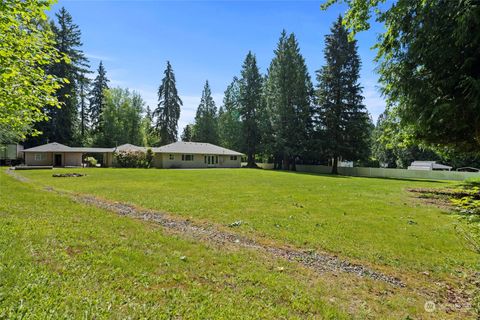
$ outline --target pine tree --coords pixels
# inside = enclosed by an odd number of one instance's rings
[[[227,88],[224,93],[223,106],[219,109],[218,122],[219,144],[226,148],[234,150],[240,150],[243,144],[242,133],[242,123],[240,117],[240,84],[238,78],[234,77],[233,81]]]
[[[79,93],[78,91],[79,99],[80,124],[80,135],[82,142],[83,142],[86,136],[86,132],[88,127],[89,119],[86,101],[86,98],[89,85],[89,79],[85,77],[80,79],[79,78],[78,84],[79,82]]]
[[[68,56],[70,63],[64,60],[60,60],[52,65],[49,70],[50,74],[67,79],[67,82],[55,93],[62,106],[60,109],[50,109],[49,116],[48,130],[45,135],[49,141],[55,141],[67,144],[75,144],[74,140],[78,119],[77,101],[79,84],[88,72],[88,61],[81,50],[81,32],[66,9],[62,7],[56,15],[58,26],[51,21],[51,28],[55,35],[56,45],[56,49],[62,54]]]
[[[287,35],[283,30],[268,72],[267,81],[265,89],[265,103],[270,117],[271,129],[270,136],[267,140],[271,141],[268,148],[274,152],[275,167],[295,170],[296,159],[306,153],[309,139],[312,130],[313,94],[313,88],[304,59],[301,54],[294,34]]]
[[[101,131],[102,123],[103,111],[105,107],[105,101],[104,92],[109,88],[108,85],[109,80],[106,75],[106,71],[101,60],[97,70],[97,75],[93,82],[91,92],[90,90],[89,104],[89,108],[88,112],[91,120],[91,127],[94,133]]]
[[[153,116],[158,118],[157,119],[155,126],[160,138],[160,144],[165,145],[177,141],[178,127],[178,122],[180,115],[180,109],[182,105],[182,102],[178,94],[176,87],[176,80],[170,62],[167,61],[167,67],[164,73],[165,75],[159,88],[158,95],[159,102],[157,108],[153,111]]]
[[[181,136],[181,140],[185,142],[189,142],[192,141],[192,137],[193,133],[192,130],[192,125],[189,124],[185,126],[183,132]]]
[[[255,55],[249,52],[244,62],[241,73],[242,78],[240,80],[240,107],[239,109],[242,121],[243,136],[245,141],[244,149],[247,156],[247,167],[256,167],[255,160],[255,155],[260,141],[259,122],[258,114],[262,101],[262,77],[257,66]]]
[[[357,51],[356,40],[349,41],[348,32],[342,24],[342,19],[340,16],[331,29],[331,33],[325,37],[326,46],[324,55],[326,64],[321,70],[317,71],[318,88],[317,93],[319,106],[318,117],[324,140],[324,149],[333,160],[332,173],[337,174],[338,158],[342,158],[350,160],[364,159],[368,156],[370,143],[371,121],[363,103],[362,88],[358,82],[361,63]]]
[[[198,142],[204,142],[208,143],[217,144],[218,142],[217,113],[217,109],[214,101],[211,94],[211,90],[208,81],[206,81],[202,94],[201,101],[197,110],[195,119],[194,132],[192,140]]]

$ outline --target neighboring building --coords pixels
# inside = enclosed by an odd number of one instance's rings
[[[151,148],[154,153],[153,167],[162,168],[197,168],[218,167],[229,168],[240,167],[242,154],[238,152],[207,143],[183,142],[176,142],[168,145],[156,148]],[[25,164],[28,166],[56,166],[61,167],[78,166],[82,165],[84,155],[97,153],[103,155],[103,161],[102,166],[108,167],[115,164],[114,152],[146,152],[147,148],[128,144],[122,145],[115,148],[94,148],[70,147],[57,143],[51,143],[23,150],[25,157]]]
[[[413,161],[409,167],[408,166],[408,170],[436,170],[451,171],[452,167],[440,164],[437,164],[436,161]]]
[[[13,144],[1,144],[0,147],[0,165],[3,165],[13,163],[19,159],[21,159],[23,155],[22,153],[23,149],[24,149],[22,145],[11,143]]]

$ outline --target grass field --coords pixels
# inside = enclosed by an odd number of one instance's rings
[[[225,317],[236,318],[312,318],[404,318],[408,316],[436,319],[440,314],[426,314],[423,307],[428,291],[440,299],[444,289],[435,284],[438,280],[455,288],[462,287],[464,278],[478,270],[478,255],[466,249],[454,226],[465,224],[457,217],[413,198],[405,189],[416,187],[442,187],[450,184],[445,182],[340,177],[242,169],[180,170],[106,169],[61,169],[54,172],[80,172],[88,175],[80,178],[52,178],[52,171],[26,171],[17,173],[32,181],[26,185],[2,174],[0,210],[2,251],[0,261],[10,257],[0,271],[0,291],[18,287],[14,294],[0,293],[0,305],[8,305],[7,311],[15,313],[45,309],[47,305],[14,305],[26,293],[34,300],[47,292],[53,294],[51,302],[66,294],[69,298],[55,310],[76,315],[83,313],[117,317],[124,312],[140,316],[181,315],[185,318]],[[349,275],[317,275],[297,265],[262,256],[247,250],[216,248],[166,234],[158,227],[73,202],[66,197],[44,191],[43,186],[124,202],[162,211],[200,223],[209,223],[265,242],[332,253],[350,261],[370,266],[405,280],[409,289],[391,289],[387,285]],[[455,313],[441,313],[441,318],[456,318]],[[228,227],[234,221],[243,221],[238,227]],[[285,271],[277,272],[276,267],[285,265]],[[60,289],[52,289],[52,284],[58,284]],[[462,318],[470,312],[462,310]]]

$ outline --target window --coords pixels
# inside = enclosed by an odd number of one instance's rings
[[[218,156],[215,156],[215,163],[218,164]]]
[[[192,161],[194,160],[194,156],[191,154],[182,154],[182,161]]]
[[[36,161],[40,161],[45,159],[45,155],[42,153],[36,153],[34,156],[34,157]]]
[[[169,160],[175,160],[175,156],[172,154],[169,155]]]
[[[230,160],[235,161],[237,160],[237,156],[230,156]]]

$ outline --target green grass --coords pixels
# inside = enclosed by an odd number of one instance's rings
[[[163,319],[180,318],[184,319],[309,318],[342,319],[348,317],[338,309],[324,302],[326,287],[314,279],[310,279],[307,272],[285,262],[261,257],[253,252],[240,250],[228,252],[164,234],[159,227],[73,202],[66,197],[40,190],[13,180],[2,172],[0,176],[0,319],[68,319],[77,318],[90,319],[133,318]],[[286,271],[278,272],[277,266],[284,266]]]
[[[0,318],[109,318],[258,319],[304,318],[333,319],[353,318],[360,319],[437,319],[474,318],[470,309],[446,313],[445,287],[436,285],[437,281],[449,284],[456,290],[465,283],[464,276],[478,270],[478,255],[467,250],[454,229],[456,224],[467,226],[464,221],[413,198],[405,189],[415,187],[442,187],[452,185],[446,182],[341,177],[244,169],[181,170],[129,169],[58,169],[16,172],[30,179],[30,183],[18,182],[0,171]],[[399,277],[408,284],[402,289],[347,273],[316,273],[300,266],[246,249],[219,247],[169,234],[156,224],[119,216],[111,212],[73,202],[68,196],[46,191],[45,186],[134,204],[163,211],[200,223],[208,223],[270,243],[331,252],[347,259]],[[88,174],[79,178],[53,178],[52,173],[79,172]],[[426,300],[434,300],[439,307],[435,313],[425,313],[423,306]],[[229,228],[230,223],[242,220],[241,226]]]
[[[61,189],[90,194],[105,198],[132,203],[143,207],[155,209],[192,219],[212,222],[225,226],[241,219],[244,223],[234,231],[256,236],[278,243],[311,249],[323,250],[366,263],[391,267],[396,270],[420,272],[425,271],[440,275],[476,268],[478,256],[467,250],[454,228],[456,224],[462,223],[457,217],[447,214],[432,206],[428,206],[413,198],[405,189],[415,187],[445,187],[449,182],[440,182],[329,176],[247,169],[176,170],[114,169],[72,169],[56,171],[79,171],[88,175],[81,178],[52,178],[52,171],[26,171],[21,174],[42,184]]]

